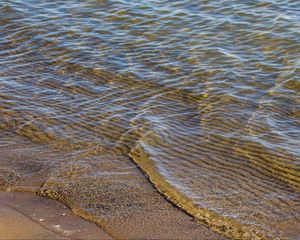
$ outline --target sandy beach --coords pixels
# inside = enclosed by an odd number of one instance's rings
[[[33,193],[15,192],[0,192],[0,239],[85,239],[114,239],[106,233],[100,228],[93,223],[87,221],[73,214],[71,210],[62,204],[56,201],[38,196]],[[198,239],[223,239],[207,229],[199,225],[199,226],[188,217],[182,214],[182,217],[178,219],[178,224],[185,224],[189,221],[188,225],[184,225],[180,235],[173,235],[173,238],[184,238],[184,231],[193,233],[193,236]],[[175,229],[170,224],[169,228],[169,232],[166,232],[166,239],[171,239],[171,231]],[[137,232],[139,228],[138,224],[135,229],[132,229],[133,232]],[[166,219],[171,220],[170,216],[166,216]],[[162,225],[161,231],[166,227]]]
[[[54,152],[50,150],[39,152],[41,154],[32,154],[38,152],[38,146],[24,138],[14,137],[14,144],[8,142],[0,147],[0,167],[2,167],[2,183],[12,180],[12,184],[5,188],[6,192],[0,192],[1,213],[0,218],[0,232],[3,239],[51,239],[55,238],[96,239],[106,239],[110,237],[114,239],[218,239],[224,239],[222,236],[200,223],[196,222],[194,218],[172,204],[156,190],[144,176],[128,159],[122,158],[120,162],[116,161],[113,156],[98,156],[94,158],[90,157],[89,161],[94,161],[102,168],[101,172],[111,172],[111,174],[102,174],[97,179],[93,178],[93,167],[89,170],[92,177],[83,177],[84,172],[77,173],[71,166],[78,160],[66,158],[68,151]],[[13,175],[3,170],[7,166],[14,164],[16,172],[22,169],[17,167],[22,165],[25,159],[38,162],[43,152],[42,160],[48,157],[54,160],[63,160],[67,165],[63,168],[66,173],[50,178],[45,183],[41,177],[32,177],[27,172],[24,181],[14,180]],[[65,178],[69,181],[64,187],[68,192],[60,191],[63,187],[53,188],[52,182],[55,178],[60,185]],[[57,201],[52,200],[46,197],[63,201],[68,200],[67,204],[76,214],[75,216],[69,208]],[[76,190],[79,185],[83,186],[80,192]],[[118,169],[122,169],[123,173],[117,172]],[[41,196],[35,195],[36,191]],[[58,163],[53,166],[60,166]],[[82,217],[90,221],[83,220]],[[80,210],[85,208],[87,211]]]
[[[0,192],[0,239],[113,239],[94,224],[87,221],[75,215],[65,206],[59,202],[38,196],[33,193],[29,193],[19,192],[15,193],[11,192]]]
[[[38,196],[34,193],[16,192],[0,192],[0,240],[15,239],[115,239],[93,223],[92,223],[77,216],[68,208],[57,201]],[[195,222],[189,217],[176,208],[171,208],[171,215],[166,215],[164,220],[160,214],[156,214],[157,218],[157,222],[148,222],[148,232],[143,232],[143,228],[136,221],[135,229],[130,230],[135,233],[140,232],[141,239],[147,239],[156,235],[160,239],[183,239],[187,238],[208,239],[224,239],[224,238]],[[153,227],[154,235],[150,231],[149,225]],[[128,236],[131,235],[125,224],[125,231],[128,231]],[[147,216],[145,215],[143,221],[146,221]]]

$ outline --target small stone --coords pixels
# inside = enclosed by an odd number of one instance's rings
[[[41,222],[43,222],[45,220],[41,218],[41,219],[38,220]]]

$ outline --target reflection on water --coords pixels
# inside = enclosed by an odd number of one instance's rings
[[[75,204],[81,214],[89,212],[92,220],[106,211],[93,204],[97,195],[103,193],[94,184],[106,174],[121,181],[133,165],[126,165],[130,157],[139,167],[139,171],[143,171],[158,190],[173,202],[213,229],[230,237],[250,239],[270,237],[297,239],[300,234],[300,155],[299,148],[300,32],[299,2],[291,0],[283,1],[189,1],[121,1],[99,0],[37,1],[5,0],[0,2],[0,121],[1,147],[8,152],[0,167],[0,182],[7,188],[27,190],[40,189],[40,194],[52,197],[70,205]],[[79,196],[84,195],[85,203],[80,202]],[[25,148],[24,138],[31,147]],[[16,156],[12,157],[9,152],[14,152]]]

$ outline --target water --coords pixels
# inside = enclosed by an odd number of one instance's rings
[[[58,199],[94,221],[106,211],[94,202],[104,194],[99,182],[106,178],[113,178],[120,182],[129,181],[125,176],[131,171],[142,171],[164,196],[203,223],[230,238],[245,239],[277,238],[298,239],[300,235],[300,153],[299,149],[300,33],[300,2],[291,0],[283,1],[270,0],[242,1],[121,1],[99,0],[38,1],[2,0],[0,4],[0,126],[2,156],[0,172],[0,181],[3,188],[27,191],[38,191],[42,195]]]

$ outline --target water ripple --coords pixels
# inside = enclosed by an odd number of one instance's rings
[[[129,156],[167,198],[212,228],[228,237],[250,239],[274,237],[296,239],[299,235],[300,210],[299,93],[299,67],[300,51],[298,1],[189,1],[95,1],[36,1],[5,0],[0,3],[0,127],[4,145],[14,142],[11,134],[28,140],[36,145],[38,150],[32,153],[33,159],[1,167],[0,182],[5,186],[27,189],[34,188],[33,178],[44,179],[42,194],[59,199],[67,204],[72,205],[77,196],[68,186],[75,179],[81,179],[75,187],[77,192],[85,192],[87,205],[76,206],[80,211],[93,212],[92,216],[100,216],[102,210],[92,206],[95,199],[90,195],[96,189],[89,189],[86,183],[106,174],[107,170],[98,164],[92,168],[87,162],[88,156],[113,156],[118,159],[115,166],[122,169],[122,159],[127,162]],[[72,162],[70,170],[62,157],[60,164],[53,164],[53,156],[40,159],[43,151],[48,156],[44,146],[50,147],[51,151],[65,151],[75,159],[81,159],[78,163]],[[63,195],[59,189],[65,189]]]

